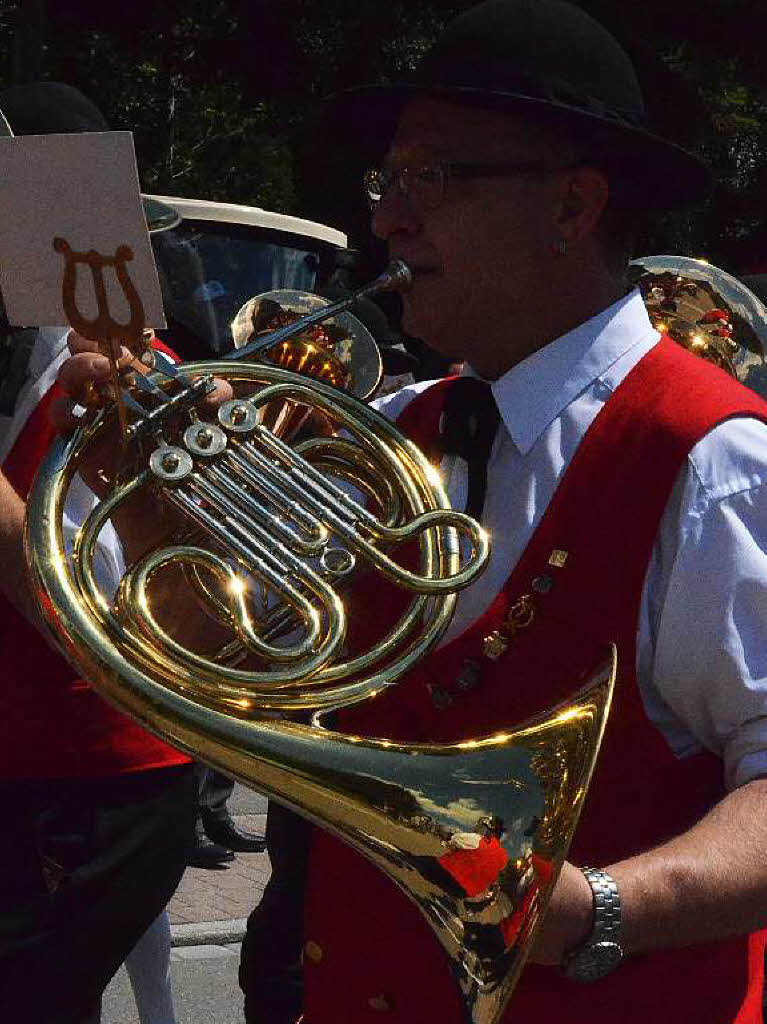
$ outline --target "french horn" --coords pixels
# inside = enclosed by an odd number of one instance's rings
[[[639,288],[654,327],[693,353],[718,366],[745,386],[767,398],[767,307],[741,280],[703,260],[673,255],[657,255],[634,259],[629,266],[629,282]]]
[[[264,337],[248,338],[227,360],[182,365],[142,377],[125,397],[126,440],[119,444],[113,408],[52,445],[27,502],[26,550],[37,604],[63,653],[102,695],[156,734],[329,830],[374,862],[416,903],[450,960],[470,1023],[487,1024],[500,1020],[532,943],[578,820],[606,720],[615,674],[613,651],[571,702],[537,719],[459,744],[410,744],[340,733],[326,726],[325,714],[385,690],[438,643],[451,618],[459,590],[474,581],[487,562],[489,540],[479,524],[451,508],[437,472],[418,448],[375,410],[332,386],[253,359],[346,307],[338,302]],[[361,569],[382,574],[411,596],[391,632],[370,651],[346,651],[346,623],[354,603],[350,582]],[[439,878],[452,851],[479,849],[485,840],[501,847],[485,891],[460,896]],[[204,624],[191,643],[166,617],[168,591],[190,603]],[[68,495],[84,483],[105,491],[81,524],[68,523]],[[172,518],[172,532],[158,543],[134,528],[137,514],[159,507],[155,520]],[[267,414],[275,408],[303,409],[332,423],[333,433],[307,437],[307,418]],[[204,404],[213,377],[226,379],[235,394],[213,414]],[[375,287],[403,287],[408,271],[397,265]],[[118,460],[105,486],[98,463],[104,451]],[[120,578],[113,580],[102,564],[110,550]],[[532,868],[535,858],[552,866],[545,881]],[[110,538],[127,523],[124,545]],[[298,711],[311,725],[289,720]],[[407,545],[413,561],[398,557]],[[148,536],[157,522],[146,519]]]

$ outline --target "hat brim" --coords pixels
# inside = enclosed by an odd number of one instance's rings
[[[369,85],[348,89],[328,96],[323,103],[323,122],[336,131],[340,130],[352,138],[355,149],[373,159],[383,154],[394,132],[399,115],[408,101],[417,96],[430,96],[451,102],[488,108],[527,111],[533,116],[560,115],[577,131],[578,122],[588,131],[598,130],[603,156],[607,156],[610,168],[635,190],[639,200],[655,211],[700,203],[713,189],[713,177],[709,168],[700,158],[676,143],[637,126],[553,99],[532,96],[517,92],[507,92],[461,86],[430,86],[419,83],[391,85]]]

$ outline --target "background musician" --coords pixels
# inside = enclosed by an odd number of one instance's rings
[[[25,500],[36,471],[54,436],[47,412],[60,397],[55,375],[75,342],[67,328],[32,328],[21,332],[29,344],[22,349],[14,338],[17,373],[6,376],[0,425],[0,659],[2,664],[0,762],[0,873],[0,1019],[35,1024],[92,1024],[100,1019],[101,994],[126,956],[142,1018],[172,1024],[174,1017],[169,978],[170,928],[164,909],[182,875],[193,840],[198,786],[190,758],[154,737],[102,700],[46,641],[38,629],[26,577],[23,547]],[[29,88],[19,86],[3,97],[9,121],[17,134],[108,129],[98,109],[76,89],[56,83],[39,83]],[[107,555],[99,565],[106,574],[117,570]]]

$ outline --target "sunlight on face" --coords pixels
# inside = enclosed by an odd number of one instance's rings
[[[401,195],[386,196],[375,215],[372,229],[388,242],[391,254],[405,260],[414,271],[414,286],[404,298],[403,324],[406,330],[451,359],[481,360],[483,350],[502,344],[518,319],[529,316],[540,298],[552,229],[547,219],[552,214],[545,177],[511,174],[507,176],[448,180],[442,202],[437,208],[418,211]],[[437,162],[545,161],[549,157],[539,132],[531,130],[519,117],[503,112],[453,104],[433,99],[417,98],[405,108],[385,163],[392,168],[425,166]]]

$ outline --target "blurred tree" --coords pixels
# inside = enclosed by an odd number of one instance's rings
[[[13,42],[12,68],[14,82],[34,81],[42,76],[44,66],[46,25],[46,7],[45,0],[23,0],[15,14],[15,30]]]
[[[474,0],[289,0],[135,0],[129,5],[105,5],[102,0],[70,0],[64,5],[42,0],[0,0],[0,51],[5,79],[27,77],[31,67],[48,78],[70,81],[98,102],[113,127],[133,129],[145,190],[249,203],[337,223],[358,243],[367,245],[367,218],[358,182],[362,168],[348,149],[312,119],[319,97],[360,82],[395,79],[412,68],[447,19]],[[731,269],[767,256],[767,62],[763,61],[758,5],[749,0],[679,0],[672,6],[660,0],[631,5],[610,0],[579,0],[618,36],[642,70],[650,107],[661,130],[705,153],[719,181],[712,199],[696,209],[652,223],[639,246],[643,253],[670,251],[699,254]]]
[[[0,72],[0,81],[4,84],[10,84],[11,79],[10,70],[12,66],[12,59],[18,4],[18,0],[0,0],[0,68],[5,69],[6,73]]]

